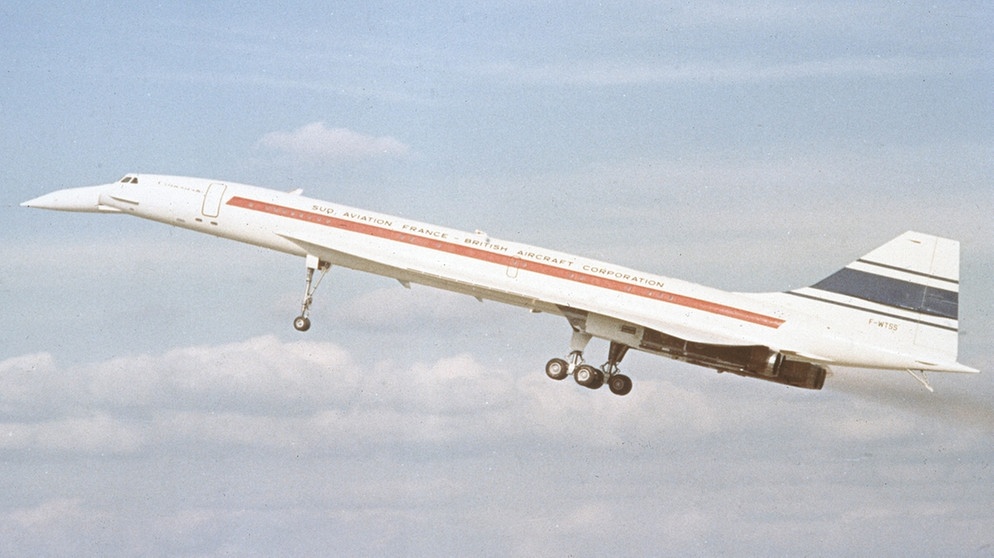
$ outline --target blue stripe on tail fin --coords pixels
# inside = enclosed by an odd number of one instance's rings
[[[931,316],[946,318],[956,320],[958,316],[958,292],[919,283],[912,280],[906,280],[846,267],[812,286],[813,289],[845,295],[901,310],[906,310]],[[869,263],[863,260],[858,262]]]
[[[869,313],[954,332],[958,330],[959,277],[959,245],[957,241],[909,231],[887,243],[812,286],[795,290],[791,294]]]

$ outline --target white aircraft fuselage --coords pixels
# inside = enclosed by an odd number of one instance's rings
[[[123,213],[307,258],[308,286],[296,328],[308,329],[313,272],[340,266],[391,277],[406,285],[417,283],[565,316],[574,330],[568,358],[550,360],[546,372],[556,380],[572,374],[580,385],[598,387],[605,382],[617,393],[627,393],[632,383],[616,366],[629,347],[742,375],[819,390],[828,365],[919,371],[977,372],[957,362],[958,298],[958,242],[919,233],[906,233],[818,284],[791,292],[758,294],[728,292],[570,254],[491,237],[481,232],[466,232],[305,197],[301,195],[229,182],[183,177],[131,174],[112,184],[58,191],[23,203],[27,206],[68,211]],[[591,336],[610,340],[612,354],[602,369],[585,365],[581,354]]]

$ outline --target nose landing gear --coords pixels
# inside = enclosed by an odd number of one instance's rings
[[[293,325],[296,330],[302,332],[306,331],[310,328],[311,324],[309,317],[310,307],[313,301],[313,296],[331,266],[329,262],[321,261],[318,257],[308,254],[306,257],[306,270],[307,268],[305,293],[301,305],[301,314],[294,319]],[[314,281],[314,273],[317,269],[321,272],[316,281]]]

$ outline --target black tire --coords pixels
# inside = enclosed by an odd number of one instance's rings
[[[633,386],[632,380],[629,377],[622,374],[616,374],[609,379],[608,382],[609,387],[612,393],[621,396],[627,395],[631,390]]]
[[[600,388],[604,385],[605,381],[605,377],[604,373],[600,370],[595,368],[593,378],[591,382],[586,386],[590,389],[595,390]]]
[[[298,316],[293,323],[295,329],[299,331],[304,332],[310,328],[311,324],[309,318],[302,316]]]
[[[568,364],[565,360],[557,358],[553,358],[545,365],[545,371],[548,377],[557,381],[562,380],[568,376]]]
[[[592,389],[597,389],[603,385],[603,373],[592,366],[585,364],[578,366],[574,372],[574,380],[580,385]]]

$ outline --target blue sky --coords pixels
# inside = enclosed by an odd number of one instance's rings
[[[328,548],[359,554],[486,555],[723,554],[991,554],[994,410],[991,287],[994,274],[994,86],[992,9],[984,3],[667,4],[527,3],[308,5],[280,8],[242,3],[143,6],[98,3],[0,7],[0,239],[0,305],[6,333],[0,338],[0,555],[328,555]],[[736,378],[637,353],[625,358],[636,389],[625,399],[547,381],[540,367],[568,348],[566,321],[336,269],[319,292],[310,333],[293,332],[304,267],[295,258],[134,219],[33,211],[16,204],[51,190],[108,182],[132,171],[212,177],[281,189],[304,188],[307,195],[573,252],[728,289],[779,290],[810,284],[909,228],[962,241],[961,361],[989,374],[933,377],[934,395],[903,374],[840,369],[815,393]]]

